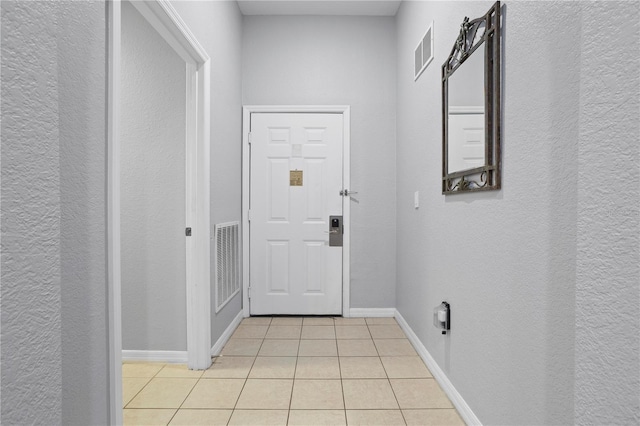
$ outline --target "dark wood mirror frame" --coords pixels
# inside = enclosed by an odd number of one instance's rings
[[[498,0],[483,17],[472,20],[465,17],[461,26],[460,33],[446,61],[442,66],[443,159],[442,190],[444,195],[476,191],[497,190],[501,188],[501,152],[500,148],[501,96],[500,60],[501,56],[501,26],[500,3]],[[449,172],[449,79],[453,74],[472,54],[484,56],[484,165],[464,170]]]

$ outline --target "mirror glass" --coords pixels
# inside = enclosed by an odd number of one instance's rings
[[[448,172],[451,173],[483,166],[485,162],[485,121],[484,58],[481,51],[476,51],[451,75],[448,81],[449,86],[448,99]]]

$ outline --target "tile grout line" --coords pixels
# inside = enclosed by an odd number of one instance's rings
[[[176,410],[167,424],[168,425],[170,424],[184,404],[195,388],[200,381],[206,370],[203,370],[202,374],[198,378],[191,389],[185,397],[180,405]]]
[[[342,373],[341,362],[341,358],[339,352],[337,352],[338,365],[339,369],[340,382],[341,386],[343,403],[344,410],[343,410],[345,421],[345,425],[348,426],[348,420],[346,412],[347,410],[345,394],[344,389],[344,383]],[[338,351],[338,347],[337,330],[334,330],[336,334],[336,351]],[[335,324],[335,319],[334,321],[334,329],[335,329],[336,325]]]
[[[391,382],[391,379],[383,362],[382,361],[381,357],[380,356],[380,361],[387,377],[387,380],[391,389],[395,399],[398,406],[398,409],[406,426],[407,422],[407,421],[404,415],[404,413],[402,407],[400,406],[398,398]]]
[[[127,408],[125,407],[132,402],[142,391],[151,381],[154,377],[153,376],[151,377],[140,377],[143,379],[147,379],[146,383],[142,386],[138,392],[129,400],[125,406],[123,406],[123,410]]]
[[[252,370],[254,366],[260,351],[264,343],[265,339],[263,336],[260,346],[257,351],[255,355],[246,377],[245,377],[243,385],[239,393],[235,403],[228,421],[226,422],[228,426],[236,410],[237,405],[247,383]],[[265,333],[265,338],[268,330],[271,326],[273,320],[272,316],[269,324]]]
[[[152,376],[148,377],[148,379],[147,381],[139,391],[128,401],[126,405],[128,406],[149,384],[167,365],[166,363],[163,363],[161,368]],[[124,410],[126,407],[125,405],[123,408],[123,413],[124,415]],[[149,362],[142,362],[145,364],[149,364]],[[124,377],[120,378],[124,380]],[[147,377],[140,377],[143,378],[147,378]]]
[[[288,410],[287,411],[287,419],[286,424],[288,425],[290,419],[292,402],[294,387],[295,387],[297,368],[299,357],[300,350],[300,346],[302,331],[304,325],[304,321],[303,319],[302,324],[300,329],[300,333],[298,341],[298,347],[296,355],[296,363],[294,369],[293,377]]]
[[[386,379],[392,391],[395,400],[403,420],[406,426],[407,423],[398,400],[398,398],[392,384],[386,369],[383,362],[382,361],[380,354],[376,345],[375,344],[375,339],[373,339],[373,335],[371,335],[373,341],[374,341],[374,345],[378,354],[378,359],[379,359],[384,371],[385,371]],[[367,322],[367,326],[369,329],[370,335],[371,331],[369,327],[369,324]]]

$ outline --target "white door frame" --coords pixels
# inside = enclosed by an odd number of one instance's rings
[[[250,140],[251,113],[334,113],[343,115],[343,189],[350,189],[350,106],[343,105],[333,106],[289,106],[267,105],[251,105],[243,107],[243,150],[242,159],[243,163],[242,172],[242,212],[243,218],[242,237],[243,241],[242,258],[243,304],[243,316],[250,317],[249,297],[250,271],[249,215],[250,201],[250,152],[249,148]],[[343,292],[342,305],[343,317],[350,317],[350,235],[351,231],[350,220],[350,197],[343,197],[343,222],[345,229],[343,240],[342,281]]]
[[[211,362],[210,307],[210,80],[210,59],[168,0],[137,0],[130,2],[186,63],[186,203],[186,224],[192,228],[192,235],[186,242],[187,348],[188,367],[194,369],[204,369],[209,367]],[[121,25],[121,0],[108,0],[108,114],[107,217],[108,311],[109,341],[110,424],[122,424],[122,380],[121,373],[122,351],[121,298],[120,177],[120,132]]]

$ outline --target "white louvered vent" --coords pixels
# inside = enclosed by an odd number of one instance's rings
[[[239,291],[240,287],[239,247],[239,221],[215,224],[215,269],[216,285],[215,296],[216,313],[220,311]]]
[[[414,80],[417,80],[422,73],[433,59],[433,21],[419,43],[414,52]]]

